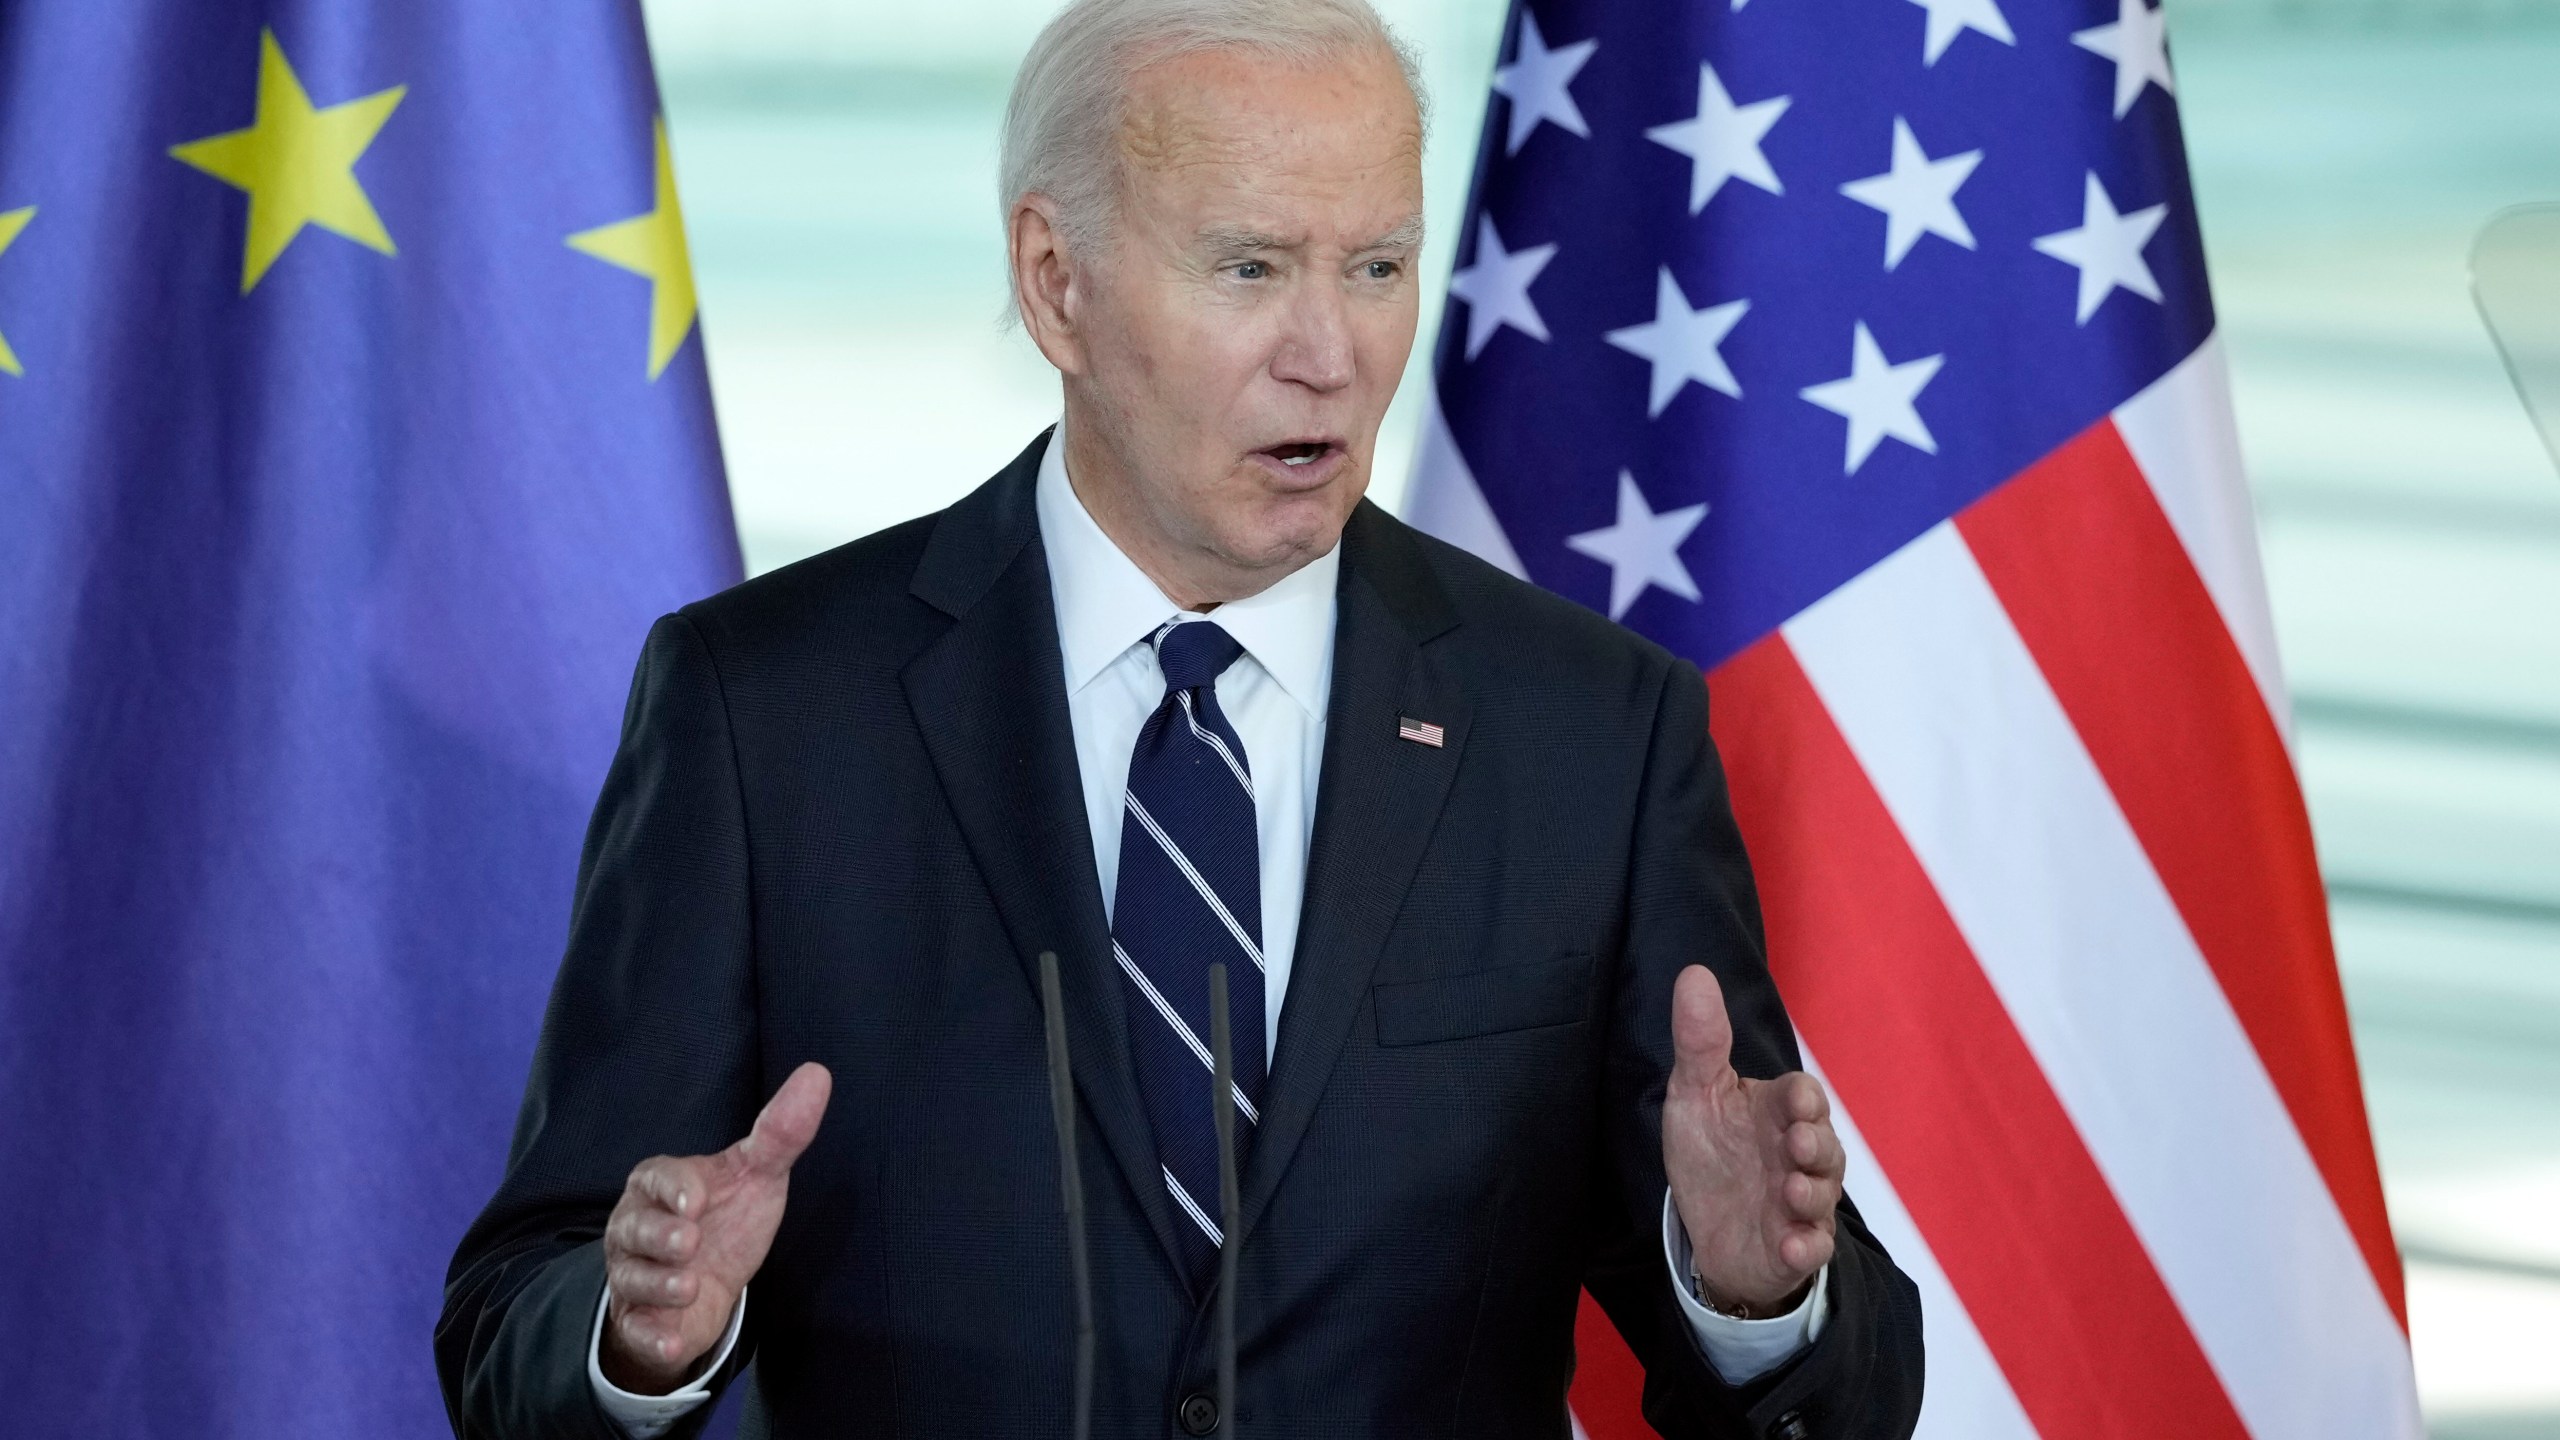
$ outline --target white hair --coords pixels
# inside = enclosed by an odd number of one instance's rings
[[[1236,47],[1301,62],[1316,62],[1377,47],[1395,58],[1420,115],[1424,101],[1415,57],[1365,0],[1072,0],[1036,37],[1016,75],[1004,118],[998,200],[1005,224],[1025,194],[1044,194],[1055,206],[1062,239],[1070,251],[1085,251],[1106,232],[1114,216],[1119,190],[1119,131],[1129,79],[1143,66],[1201,50]]]

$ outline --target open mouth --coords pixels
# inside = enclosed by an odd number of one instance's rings
[[[1334,448],[1330,443],[1321,441],[1303,441],[1269,447],[1263,452],[1271,455],[1285,464],[1294,468],[1311,464],[1327,455]]]

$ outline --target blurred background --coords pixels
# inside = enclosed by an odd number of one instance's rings
[[[2337,941],[2394,1219],[2407,1262],[2422,1397],[2439,1440],[2560,1438],[2560,485],[2473,306],[2466,263],[2472,236],[2502,206],[2560,199],[2560,0],[2168,0],[2177,82],[2297,720],[2297,746],[2333,899]],[[1055,380],[1025,340],[1007,329],[994,175],[999,114],[1011,68],[1056,0],[647,0],[701,289],[709,356],[749,571],[761,571],[949,502],[1007,461],[1056,411]],[[1425,338],[1383,444],[1376,498],[1400,502],[1412,448],[1414,409],[1503,18],[1502,0],[1378,0],[1423,59],[1433,105]]]

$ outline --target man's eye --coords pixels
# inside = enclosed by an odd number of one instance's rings
[[[1392,279],[1400,271],[1397,262],[1386,260],[1372,260],[1364,268],[1367,277],[1376,280]]]
[[[1246,261],[1235,266],[1233,272],[1239,279],[1251,281],[1265,278],[1269,272],[1266,262]]]

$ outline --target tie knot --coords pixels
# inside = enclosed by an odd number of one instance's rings
[[[1158,661],[1169,692],[1191,690],[1212,684],[1242,653],[1242,645],[1214,622],[1194,621],[1175,624],[1159,634],[1155,642]]]

